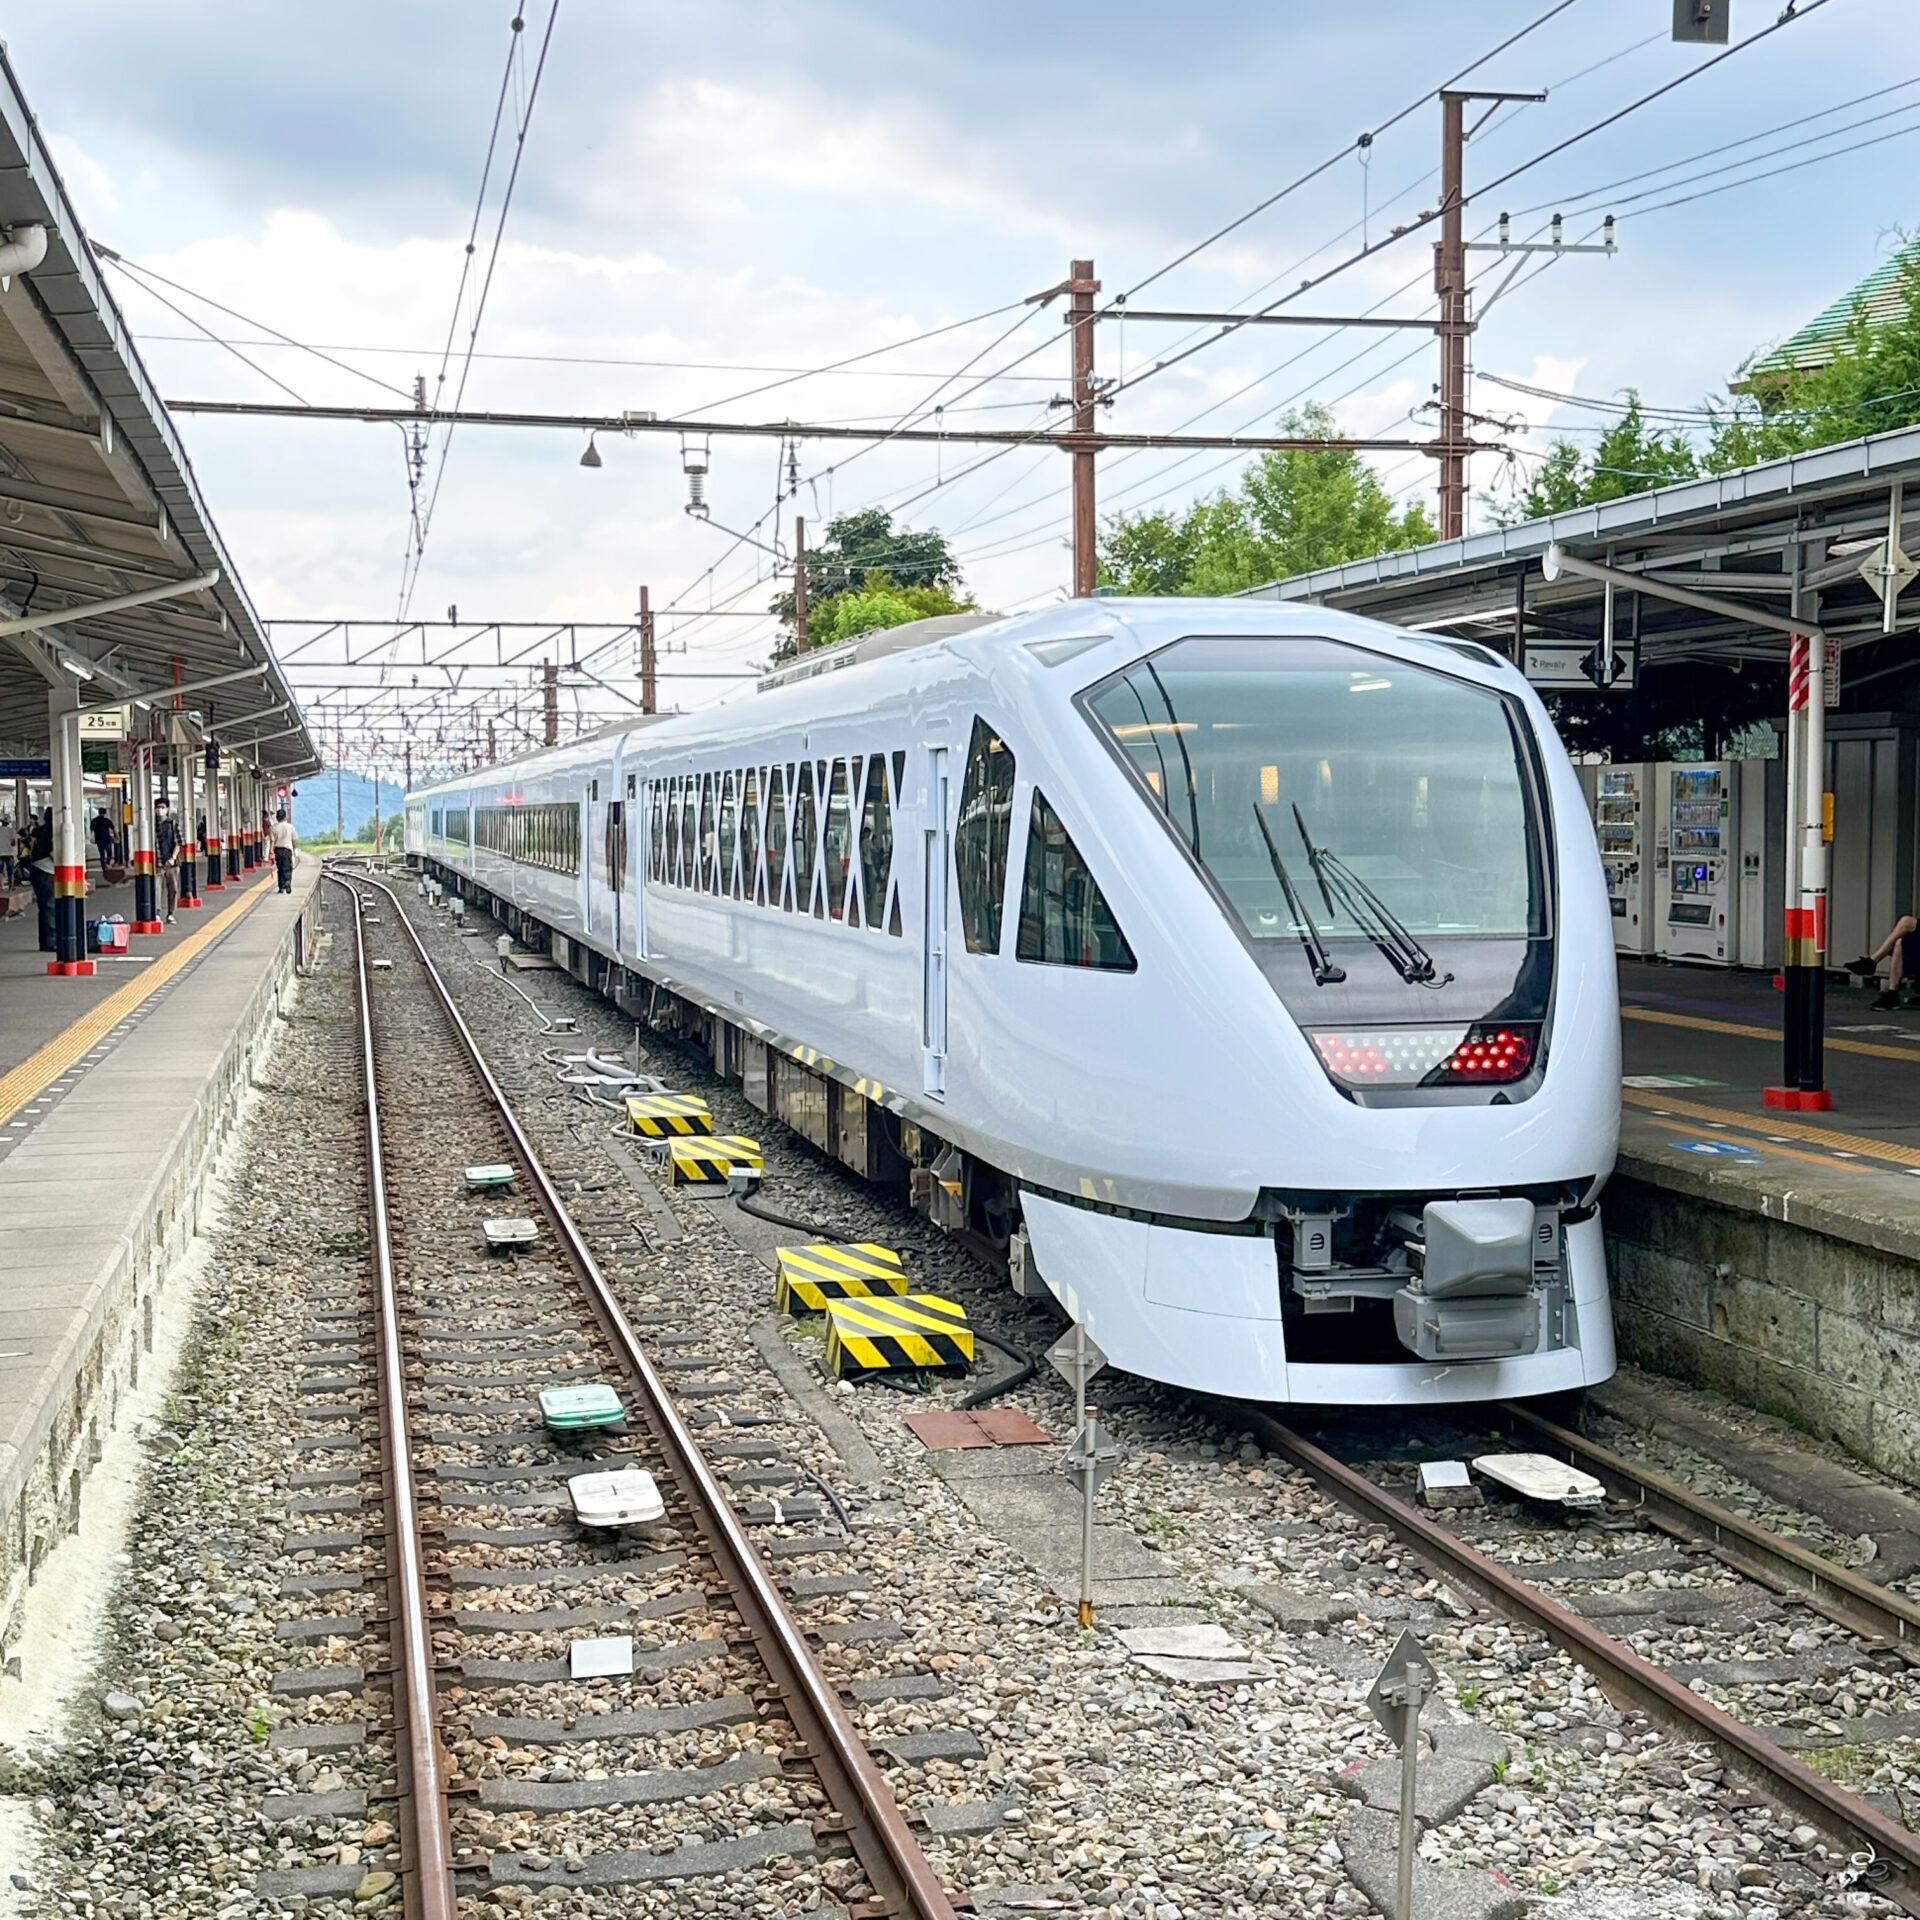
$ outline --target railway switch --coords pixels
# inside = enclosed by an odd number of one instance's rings
[[[873,1243],[820,1243],[777,1249],[776,1310],[787,1315],[824,1311],[831,1300],[906,1295],[911,1285],[897,1252]]]

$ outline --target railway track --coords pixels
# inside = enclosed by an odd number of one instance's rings
[[[1817,1752],[1820,1742],[1765,1723],[1769,1687],[1823,1673],[1862,1696],[1920,1705],[1920,1606],[1517,1404],[1446,1410],[1439,1422],[1423,1424],[1417,1442],[1373,1451],[1351,1431],[1337,1453],[1258,1408],[1234,1402],[1222,1411],[1307,1475],[1341,1507],[1389,1533],[1452,1586],[1473,1595],[1535,1642],[1544,1641],[1579,1663],[1607,1695],[1691,1741],[1708,1743],[1736,1778],[1851,1851],[1859,1883],[1920,1914],[1920,1836],[1788,1749],[1786,1740]],[[1582,1516],[1497,1497],[1489,1506],[1429,1512],[1412,1500],[1416,1459],[1516,1447],[1561,1458],[1596,1476],[1607,1490],[1604,1509]],[[1858,1767],[1860,1751],[1920,1732],[1920,1712],[1863,1715],[1857,1702],[1847,1724],[1831,1723]],[[1456,1682],[1467,1677],[1474,1637],[1469,1632]],[[1523,1649],[1506,1657],[1507,1671],[1531,1658]]]
[[[1803,1548],[1521,1407],[1449,1411],[1438,1425],[1462,1425],[1459,1437],[1422,1428],[1417,1457],[1505,1445],[1561,1454],[1602,1478],[1610,1497],[1608,1511],[1573,1535],[1510,1504],[1442,1517],[1423,1512],[1400,1495],[1412,1487],[1414,1450],[1387,1459],[1341,1459],[1253,1407],[1218,1407],[1225,1430],[1251,1433],[1313,1478],[1341,1507],[1394,1534],[1459,1591],[1474,1594],[1517,1628],[1509,1660],[1530,1661],[1543,1642],[1569,1655],[1618,1703],[1635,1707],[1688,1743],[1713,1746],[1730,1775],[1853,1856],[1858,1884],[1920,1912],[1920,1847],[1905,1826],[1825,1775],[1784,1744],[1794,1730],[1770,1727],[1764,1658],[1755,1659],[1754,1632],[1771,1631],[1776,1641],[1812,1630],[1823,1639],[1799,1664],[1823,1668],[1858,1689],[1863,1708],[1849,1711],[1845,1693],[1831,1711],[1845,1719],[1855,1757],[1875,1738],[1871,1706],[1916,1709],[1904,1737],[1920,1737],[1920,1608]],[[1751,1681],[1707,1680],[1687,1669],[1716,1666],[1751,1665]],[[1651,1569],[1667,1569],[1671,1589],[1638,1585]]]
[[[467,1896],[511,1887],[605,1889],[732,1875],[738,1893],[797,1857],[836,1863],[832,1894],[857,1914],[950,1920],[955,1910],[749,1530],[755,1520],[801,1518],[813,1504],[756,1497],[786,1478],[777,1442],[733,1431],[707,1448],[737,1465],[723,1478],[676,1403],[725,1390],[713,1358],[684,1350],[654,1361],[615,1295],[392,892],[369,878],[333,879],[350,896],[366,1124],[371,1302],[319,1324],[339,1348],[371,1320],[366,1372],[377,1385],[400,1859],[407,1910],[425,1920],[450,1920]],[[588,1535],[570,1516],[567,1477],[627,1467],[652,1473],[664,1498],[665,1518],[641,1536]],[[627,1413],[621,1428],[561,1437],[539,1426],[538,1391],[591,1379],[617,1386]],[[538,1238],[526,1252],[488,1252],[482,1218],[531,1214]],[[586,1637],[631,1666],[634,1682],[575,1677],[573,1643]],[[462,1169],[495,1162],[512,1167],[512,1200],[470,1192]],[[769,1546],[795,1569],[847,1543],[787,1533]],[[474,1775],[474,1756],[501,1753],[578,1761]],[[790,1593],[843,1596],[862,1580],[788,1573]],[[356,1375],[325,1382],[350,1423]],[[644,1810],[644,1844],[634,1844],[635,1810]],[[325,1397],[302,1409],[325,1420]]]

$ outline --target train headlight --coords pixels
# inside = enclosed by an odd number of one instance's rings
[[[1389,1026],[1309,1031],[1308,1036],[1329,1075],[1342,1086],[1354,1089],[1509,1084],[1522,1080],[1533,1067],[1538,1045],[1539,1023],[1482,1023],[1439,1026]]]

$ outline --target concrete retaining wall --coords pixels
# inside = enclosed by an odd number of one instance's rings
[[[1602,1202],[1620,1356],[1644,1368],[1710,1388],[1834,1440],[1873,1466],[1920,1486],[1920,1262],[1899,1252],[1711,1199],[1655,1166],[1624,1161]]]
[[[33,1576],[61,1536],[78,1526],[83,1484],[151,1352],[157,1299],[197,1233],[213,1167],[227,1142],[300,953],[311,954],[319,913],[318,866],[305,860],[294,901],[262,901],[169,989],[166,1003],[93,1065],[0,1166],[0,1264],[7,1278],[0,1292],[0,1346],[27,1350],[32,1365],[0,1376],[0,1659],[17,1673],[16,1642]]]

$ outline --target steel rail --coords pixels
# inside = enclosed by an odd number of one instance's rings
[[[1537,1631],[1591,1672],[1611,1695],[1626,1699],[1687,1737],[1711,1742],[1726,1763],[1773,1799],[1848,1846],[1868,1853],[1891,1877],[1876,1889],[1914,1913],[1920,1913],[1920,1837],[1885,1817],[1868,1803],[1850,1794],[1539,1589],[1527,1583],[1413,1507],[1258,1408],[1239,1401],[1214,1401],[1227,1422],[1254,1433],[1266,1446],[1304,1471],[1336,1501],[1382,1525],[1442,1572],[1483,1594],[1498,1612]]]
[[[386,895],[466,1056],[512,1147],[601,1326],[637,1392],[651,1432],[689,1504],[695,1525],[783,1704],[882,1911],[921,1920],[957,1920],[956,1910],[832,1686],[820,1671],[791,1612],[632,1328],[392,887],[364,873],[357,876]]]
[[[385,1496],[396,1719],[404,1729],[403,1895],[411,1920],[456,1920],[444,1750],[439,1737],[434,1662],[421,1551],[394,1274],[361,897],[358,889],[330,872],[324,875],[348,894],[353,903],[357,991],[366,1118],[370,1241],[375,1269],[381,1430],[385,1465]]]
[[[1717,1557],[1747,1578],[1801,1599],[1830,1619],[1869,1640],[1880,1639],[1911,1664],[1920,1666],[1920,1608],[1911,1600],[1707,1500],[1688,1487],[1509,1401],[1493,1409],[1514,1426],[1601,1480],[1615,1496],[1641,1508],[1672,1533],[1704,1536]]]

